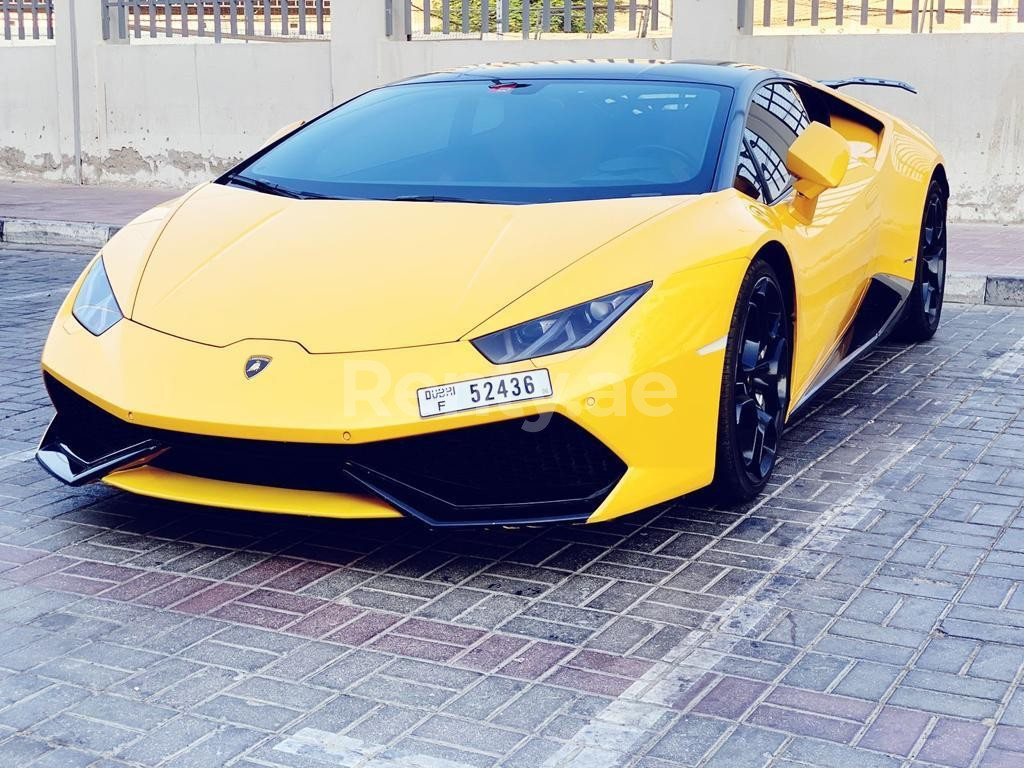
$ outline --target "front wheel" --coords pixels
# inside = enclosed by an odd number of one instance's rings
[[[746,501],[760,493],[767,484],[775,467],[778,448],[789,400],[792,351],[792,323],[784,293],[777,275],[768,262],[754,261],[749,268],[741,285],[727,341],[721,393],[718,432],[719,436],[713,490],[718,497],[729,503]]]
[[[943,304],[946,272],[947,252],[946,225],[946,198],[938,181],[932,179],[926,200],[922,222],[914,285],[896,330],[897,337],[909,342],[922,342],[933,337],[939,326]]]

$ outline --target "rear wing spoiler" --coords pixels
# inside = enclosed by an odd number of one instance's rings
[[[878,86],[902,89],[916,95],[919,92],[913,86],[906,82],[897,80],[865,77],[854,77],[845,79],[833,80],[826,80],[820,81],[822,85],[837,89],[853,85]]]

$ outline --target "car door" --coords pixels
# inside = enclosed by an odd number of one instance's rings
[[[840,187],[822,192],[811,224],[803,224],[792,215],[789,205],[793,195],[793,179],[785,164],[789,147],[813,119],[796,86],[784,80],[761,85],[754,93],[749,109],[737,177],[737,188],[755,186],[758,198],[770,209],[792,261],[797,284],[798,304],[793,370],[793,403],[797,402],[835,369],[846,355],[844,339],[863,296],[877,248],[878,201],[874,168],[852,159],[850,170]],[[828,124],[828,110],[812,117]]]

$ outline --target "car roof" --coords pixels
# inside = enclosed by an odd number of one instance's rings
[[[486,64],[449,69],[406,79],[401,83],[420,82],[437,82],[466,79],[503,80],[528,79],[612,79],[691,82],[705,83],[735,88],[748,87],[767,79],[789,76],[785,73],[763,67],[735,62],[601,59]]]

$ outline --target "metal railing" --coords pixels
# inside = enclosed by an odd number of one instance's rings
[[[3,25],[3,39],[7,41],[53,39],[54,35],[53,14],[53,3],[46,0],[0,0],[0,13]]]
[[[537,38],[547,35],[572,35],[589,36],[619,33],[630,36],[642,37],[671,27],[672,0],[517,0],[386,0],[387,33],[391,37],[395,24],[394,14],[405,14],[403,27],[410,39],[475,39],[508,37]]]
[[[104,0],[103,31],[105,39],[157,38],[188,37],[211,38],[216,42],[226,39],[263,40],[324,38],[330,33],[331,0],[181,0],[174,2],[159,0]]]
[[[1024,31],[1024,0],[845,0],[754,0],[754,33],[784,29],[788,31],[831,27],[848,29],[852,31],[932,32],[969,31]]]

